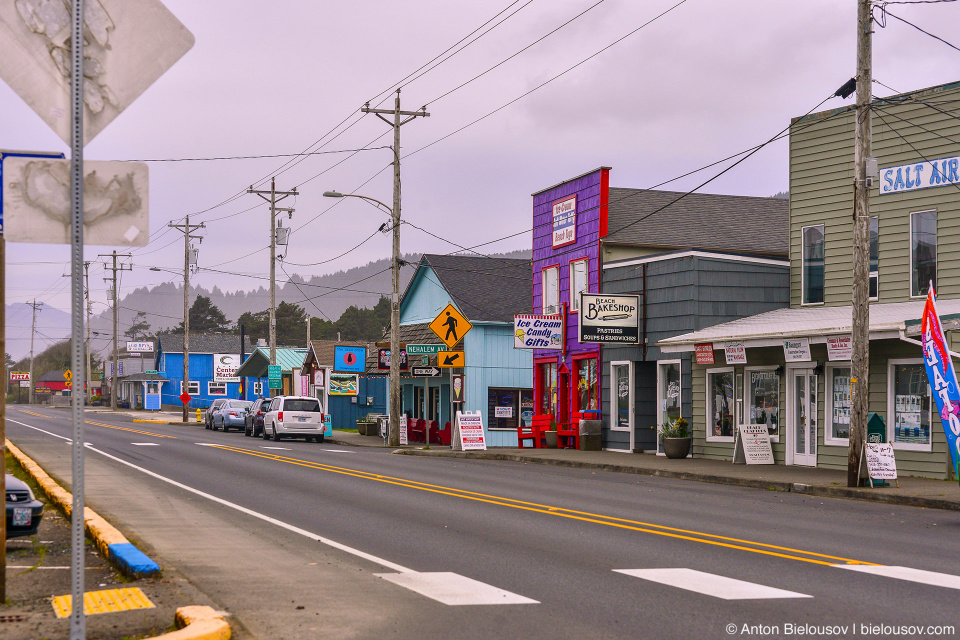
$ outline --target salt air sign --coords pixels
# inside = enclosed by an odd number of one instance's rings
[[[880,171],[880,195],[904,192],[927,188],[960,184],[960,156],[930,160],[885,168]]]
[[[557,248],[576,242],[576,206],[577,200],[576,196],[572,196],[553,203],[552,208],[553,232],[552,243],[552,247]]]

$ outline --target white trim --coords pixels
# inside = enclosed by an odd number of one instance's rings
[[[938,212],[936,208],[913,211],[909,213],[909,236],[908,241],[909,247],[908,280],[908,294],[911,299],[924,299],[927,295],[927,290],[921,285],[921,294],[914,295],[912,289],[914,273],[913,236],[913,226],[914,216],[919,214],[933,212],[936,222],[935,238],[936,242],[935,269],[935,279],[938,283],[939,253],[939,219]]]
[[[553,271],[556,275],[556,308],[559,309],[561,308],[560,294],[559,265],[552,266],[541,268],[541,310],[544,315],[553,315],[561,311],[552,312],[548,312],[547,295],[547,290],[545,274],[549,271]],[[548,306],[552,311],[553,304]]]
[[[589,257],[584,257],[570,261],[568,267],[569,271],[568,275],[569,279],[568,284],[569,308],[571,312],[579,312],[580,308],[580,296],[578,291],[575,295],[574,288],[574,266],[582,262],[585,266],[584,279],[585,277],[583,293],[589,292]]]
[[[713,429],[712,419],[713,413],[713,402],[710,383],[710,375],[722,373],[730,373],[735,376],[735,367],[731,366],[721,367],[706,369],[705,374],[705,436],[707,442],[728,443],[734,443],[734,435],[726,436],[720,436],[710,435]],[[736,402],[736,389],[733,390],[734,413]],[[736,425],[732,425],[732,429],[736,431]],[[734,379],[734,387],[735,387],[735,378]]]
[[[629,447],[626,452],[633,452],[635,445],[635,368],[632,361],[621,361],[610,361],[610,389],[611,413],[610,430],[620,432],[629,431]],[[618,424],[617,397],[617,382],[614,373],[615,366],[627,366],[629,390],[628,397],[629,419],[629,426],[626,428],[619,426],[614,426]]]
[[[896,450],[932,452],[932,443],[934,431],[933,414],[934,402],[928,380],[924,371],[924,379],[926,383],[928,399],[928,424],[930,432],[930,440],[926,445],[909,443],[895,443],[895,386],[894,365],[923,365],[923,358],[902,358],[900,359],[888,359],[887,364],[887,384],[886,388],[887,398],[887,440]]]
[[[849,447],[849,438],[837,438],[833,437],[833,398],[834,390],[832,384],[832,375],[835,369],[844,368],[851,369],[852,376],[852,363],[848,361],[835,361],[833,362],[827,362],[824,367],[824,446],[836,446]]]
[[[224,382],[208,381],[207,386],[207,395],[210,396],[224,397],[228,395],[228,383]],[[216,387],[218,390],[222,388],[222,392],[213,392],[212,389]]]
[[[743,406],[744,410],[750,408],[752,413],[752,395],[750,392],[751,385],[749,381],[749,373],[756,371],[776,371],[779,365],[745,366],[743,370],[744,377],[743,384]],[[770,438],[771,443],[779,443],[781,434],[784,428],[783,421],[783,390],[781,377],[778,373],[777,422],[777,435]],[[747,420],[745,416],[740,416],[740,422],[743,424],[755,424],[752,415]]]
[[[657,422],[655,427],[656,431],[656,449],[657,455],[665,455],[661,448],[660,437],[664,420],[665,422],[664,409],[665,394],[664,383],[665,381],[662,375],[662,370],[665,365],[678,365],[680,372],[680,389],[679,402],[681,417],[683,410],[683,375],[682,371],[683,365],[681,358],[671,360],[658,360],[656,363],[656,402]]]
[[[804,226],[801,227],[801,241],[800,245],[801,253],[800,258],[801,280],[801,297],[800,295],[801,306],[815,306],[824,304],[826,296],[825,285],[826,278],[825,241],[825,226],[822,222],[821,224]],[[807,284],[805,264],[806,260],[805,252],[805,235],[806,229],[819,228],[821,233],[823,252],[823,297],[824,299],[818,302],[806,302],[806,296]]]
[[[646,264],[674,259],[690,257],[697,257],[722,260],[734,262],[740,262],[778,266],[789,266],[789,259],[775,259],[717,253],[706,251],[689,250],[672,253],[660,254],[634,259],[604,263],[602,270]]]

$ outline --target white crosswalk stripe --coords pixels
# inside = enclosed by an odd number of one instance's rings
[[[940,587],[960,590],[960,576],[900,566],[848,565],[831,565],[835,567],[863,573],[908,581]]]
[[[659,568],[657,569],[636,569],[614,570],[615,572],[725,600],[771,599],[790,598],[810,598],[810,595],[785,590],[686,568]]]
[[[450,606],[483,605],[540,604],[538,601],[450,572],[406,572],[400,573],[376,574],[378,577],[434,600]]]

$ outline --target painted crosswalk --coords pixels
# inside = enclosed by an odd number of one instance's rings
[[[900,566],[864,565],[832,565],[838,568],[874,575],[897,579],[945,588],[960,590],[960,576]]]
[[[704,572],[687,568],[656,568],[654,569],[634,569],[614,570],[615,572],[721,599],[731,600],[798,598],[812,598],[809,595]]]
[[[376,574],[377,576],[394,584],[409,589],[426,597],[450,606],[530,604],[539,604],[538,601],[516,594],[452,572],[406,572],[398,573]]]

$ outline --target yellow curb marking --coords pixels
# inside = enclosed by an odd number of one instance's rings
[[[84,592],[84,615],[90,615],[156,607],[143,592],[139,587]],[[52,605],[57,618],[64,618],[70,616],[72,609],[72,595],[61,595],[53,598]]]
[[[87,420],[86,424],[94,425],[112,429],[125,431],[158,438],[167,438],[176,439],[176,436],[169,435],[128,428],[91,421]]]

